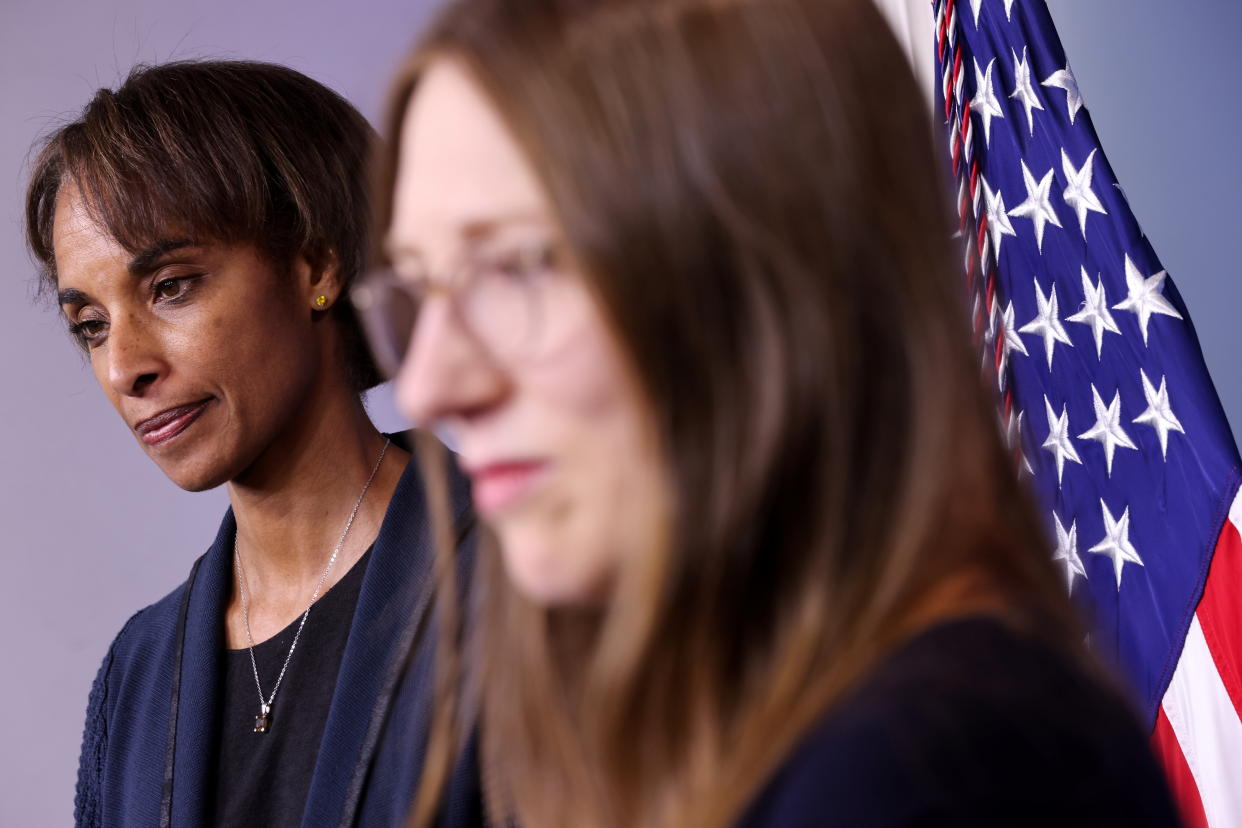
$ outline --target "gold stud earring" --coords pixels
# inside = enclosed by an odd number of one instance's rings
[[[327,303],[327,297],[324,295],[320,295],[316,298],[315,303],[316,305],[321,308],[325,307]]]

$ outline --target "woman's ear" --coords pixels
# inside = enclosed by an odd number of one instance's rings
[[[335,251],[329,250],[314,263],[302,254],[293,260],[293,274],[300,293],[313,310],[326,311],[340,300],[343,288],[341,267]]]

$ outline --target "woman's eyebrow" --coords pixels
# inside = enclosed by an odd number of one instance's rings
[[[465,249],[475,247],[486,242],[503,231],[511,227],[533,226],[550,227],[552,223],[545,212],[537,209],[517,210],[494,216],[474,218],[461,221],[455,229],[458,244]],[[406,240],[397,240],[391,233],[383,242],[383,252],[390,263],[405,262],[423,263],[423,252],[417,243]]]
[[[138,276],[146,274],[155,268],[161,258],[174,251],[197,244],[192,239],[166,239],[157,241],[133,257],[129,263],[127,268],[132,275]]]
[[[70,288],[58,291],[57,296],[58,305],[63,307],[67,305],[75,307],[89,303],[89,296],[84,292],[75,288]]]
[[[547,216],[541,210],[522,210],[496,216],[476,219],[461,223],[459,235],[463,242],[469,244],[484,241],[503,230],[513,226],[543,225],[547,223]]]
[[[142,276],[154,269],[164,256],[186,247],[196,246],[197,242],[190,239],[163,239],[155,242],[134,256],[127,265],[128,272],[134,276]],[[75,307],[90,303],[90,298],[88,294],[78,288],[66,288],[57,292],[57,305]]]

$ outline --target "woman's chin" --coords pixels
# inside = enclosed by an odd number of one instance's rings
[[[161,469],[170,480],[181,489],[190,492],[200,492],[215,488],[229,481],[230,475],[219,468],[209,466],[205,468],[201,464],[185,463],[177,463],[166,466],[161,463]]]
[[[548,607],[592,606],[600,603],[604,584],[608,581],[606,563],[596,558],[586,549],[574,547],[542,533],[526,532],[498,533],[507,575],[515,590],[533,604]]]
[[[173,456],[154,455],[150,457],[170,481],[185,491],[198,492],[215,488],[231,480],[238,472],[236,465],[219,446],[206,445],[196,447],[191,451],[181,452]]]

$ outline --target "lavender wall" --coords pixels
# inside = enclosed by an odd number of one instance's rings
[[[221,491],[191,496],[173,487],[144,457],[104,398],[52,312],[31,305],[32,268],[20,238],[21,195],[30,144],[60,118],[73,115],[98,86],[114,84],[134,62],[196,56],[233,56],[281,61],[304,71],[343,93],[374,119],[380,109],[387,76],[435,0],[360,0],[330,4],[274,0],[95,0],[5,0],[0,10],[0,348],[0,616],[5,667],[0,682],[0,826],[42,826],[68,823],[86,693],[108,643],[128,615],[174,588],[210,540],[226,499]],[[1136,212],[1192,310],[1211,369],[1236,429],[1242,425],[1242,378],[1236,366],[1242,343],[1235,321],[1242,299],[1236,240],[1242,173],[1235,137],[1242,133],[1242,55],[1242,5],[1235,0],[1181,0],[1175,7],[1158,0],[1049,0],[1099,132]],[[376,393],[371,407],[383,428],[400,424],[386,391]]]

